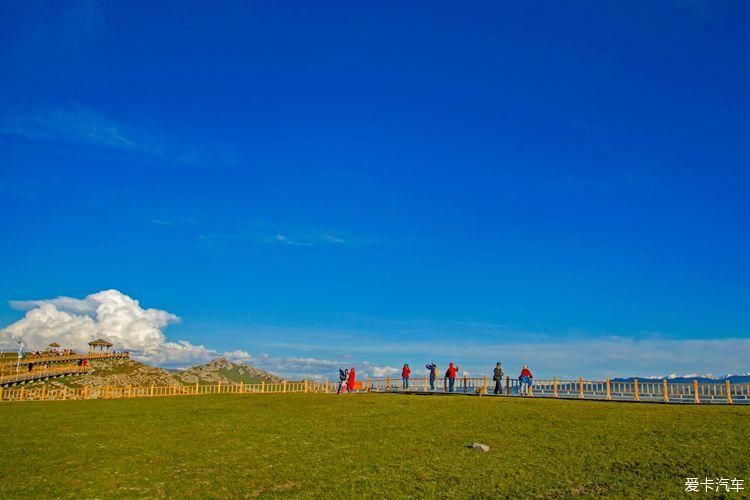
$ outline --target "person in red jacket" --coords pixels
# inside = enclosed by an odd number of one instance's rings
[[[520,395],[529,395],[529,389],[533,383],[533,376],[527,365],[523,365],[522,371],[519,376],[520,386]]]
[[[354,389],[356,376],[355,373],[355,369],[353,366],[349,371],[348,376],[347,387],[349,392],[352,392]]]
[[[409,367],[408,363],[404,365],[402,371],[402,384],[403,390],[408,390],[409,388],[409,379],[411,371]]]
[[[454,387],[456,376],[458,372],[459,368],[451,362],[445,374],[449,384],[449,392],[454,392]]]

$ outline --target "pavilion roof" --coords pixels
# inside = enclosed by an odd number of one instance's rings
[[[98,339],[88,343],[89,346],[103,346],[110,347],[114,344],[103,339],[100,338]]]

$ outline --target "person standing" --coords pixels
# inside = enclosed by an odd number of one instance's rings
[[[431,391],[435,391],[435,381],[437,377],[438,373],[437,367],[435,363],[433,362],[424,366],[429,370],[429,379],[430,387]]]
[[[494,394],[499,395],[497,394],[502,394],[502,380],[504,374],[500,362],[497,362],[496,366],[493,373],[493,380],[495,383]]]
[[[527,365],[523,365],[523,367],[519,377],[520,385],[520,395],[529,395],[529,389],[533,382],[533,376],[529,369]]]
[[[449,392],[454,392],[455,381],[457,373],[459,369],[453,362],[450,362],[447,370],[445,375],[448,380],[449,388]]]
[[[355,368],[353,367],[349,370],[348,375],[347,387],[349,392],[352,392],[354,389],[356,379]]]
[[[402,369],[402,386],[403,390],[408,390],[409,388],[409,379],[411,371],[409,367],[408,363],[405,363]]]
[[[339,385],[337,392],[337,394],[340,394],[342,390],[346,390],[347,388],[348,370],[344,369],[339,369],[340,384]]]

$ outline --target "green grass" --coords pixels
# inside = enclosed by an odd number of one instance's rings
[[[666,405],[494,398],[392,395],[347,395],[292,394],[286,395],[226,395],[146,399],[0,403],[0,497],[243,497],[256,495],[343,498],[374,497],[567,497],[588,494],[628,497],[682,497],[686,477],[738,477],[750,484],[750,407]],[[492,447],[488,454],[465,447],[476,441]]]

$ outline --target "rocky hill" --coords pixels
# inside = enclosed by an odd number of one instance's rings
[[[129,359],[113,359],[109,360],[93,360],[89,362],[89,374],[60,378],[29,384],[29,388],[45,385],[49,387],[64,387],[76,388],[86,386],[92,387],[113,386],[166,386],[174,384],[175,380],[167,370],[151,366]]]
[[[173,384],[174,380],[168,371],[162,368],[154,367],[129,359],[118,359],[103,361],[91,361],[90,366],[90,372],[80,378],[80,385],[101,386],[105,385],[118,386],[147,386],[151,385],[164,386]]]
[[[242,383],[279,382],[284,380],[265,371],[244,364],[231,362],[223,358],[217,358],[209,363],[184,370],[169,370],[151,366],[129,359],[93,360],[89,363],[90,371],[83,375],[52,379],[28,384],[29,389],[41,386],[78,388],[85,386],[93,387],[114,386],[170,386],[174,384],[219,384]]]
[[[275,383],[283,381],[283,379],[263,370],[258,369],[241,363],[235,363],[223,358],[217,358],[206,364],[179,371],[173,371],[172,376],[179,382],[183,384],[195,384],[242,383],[259,383],[262,381]]]

